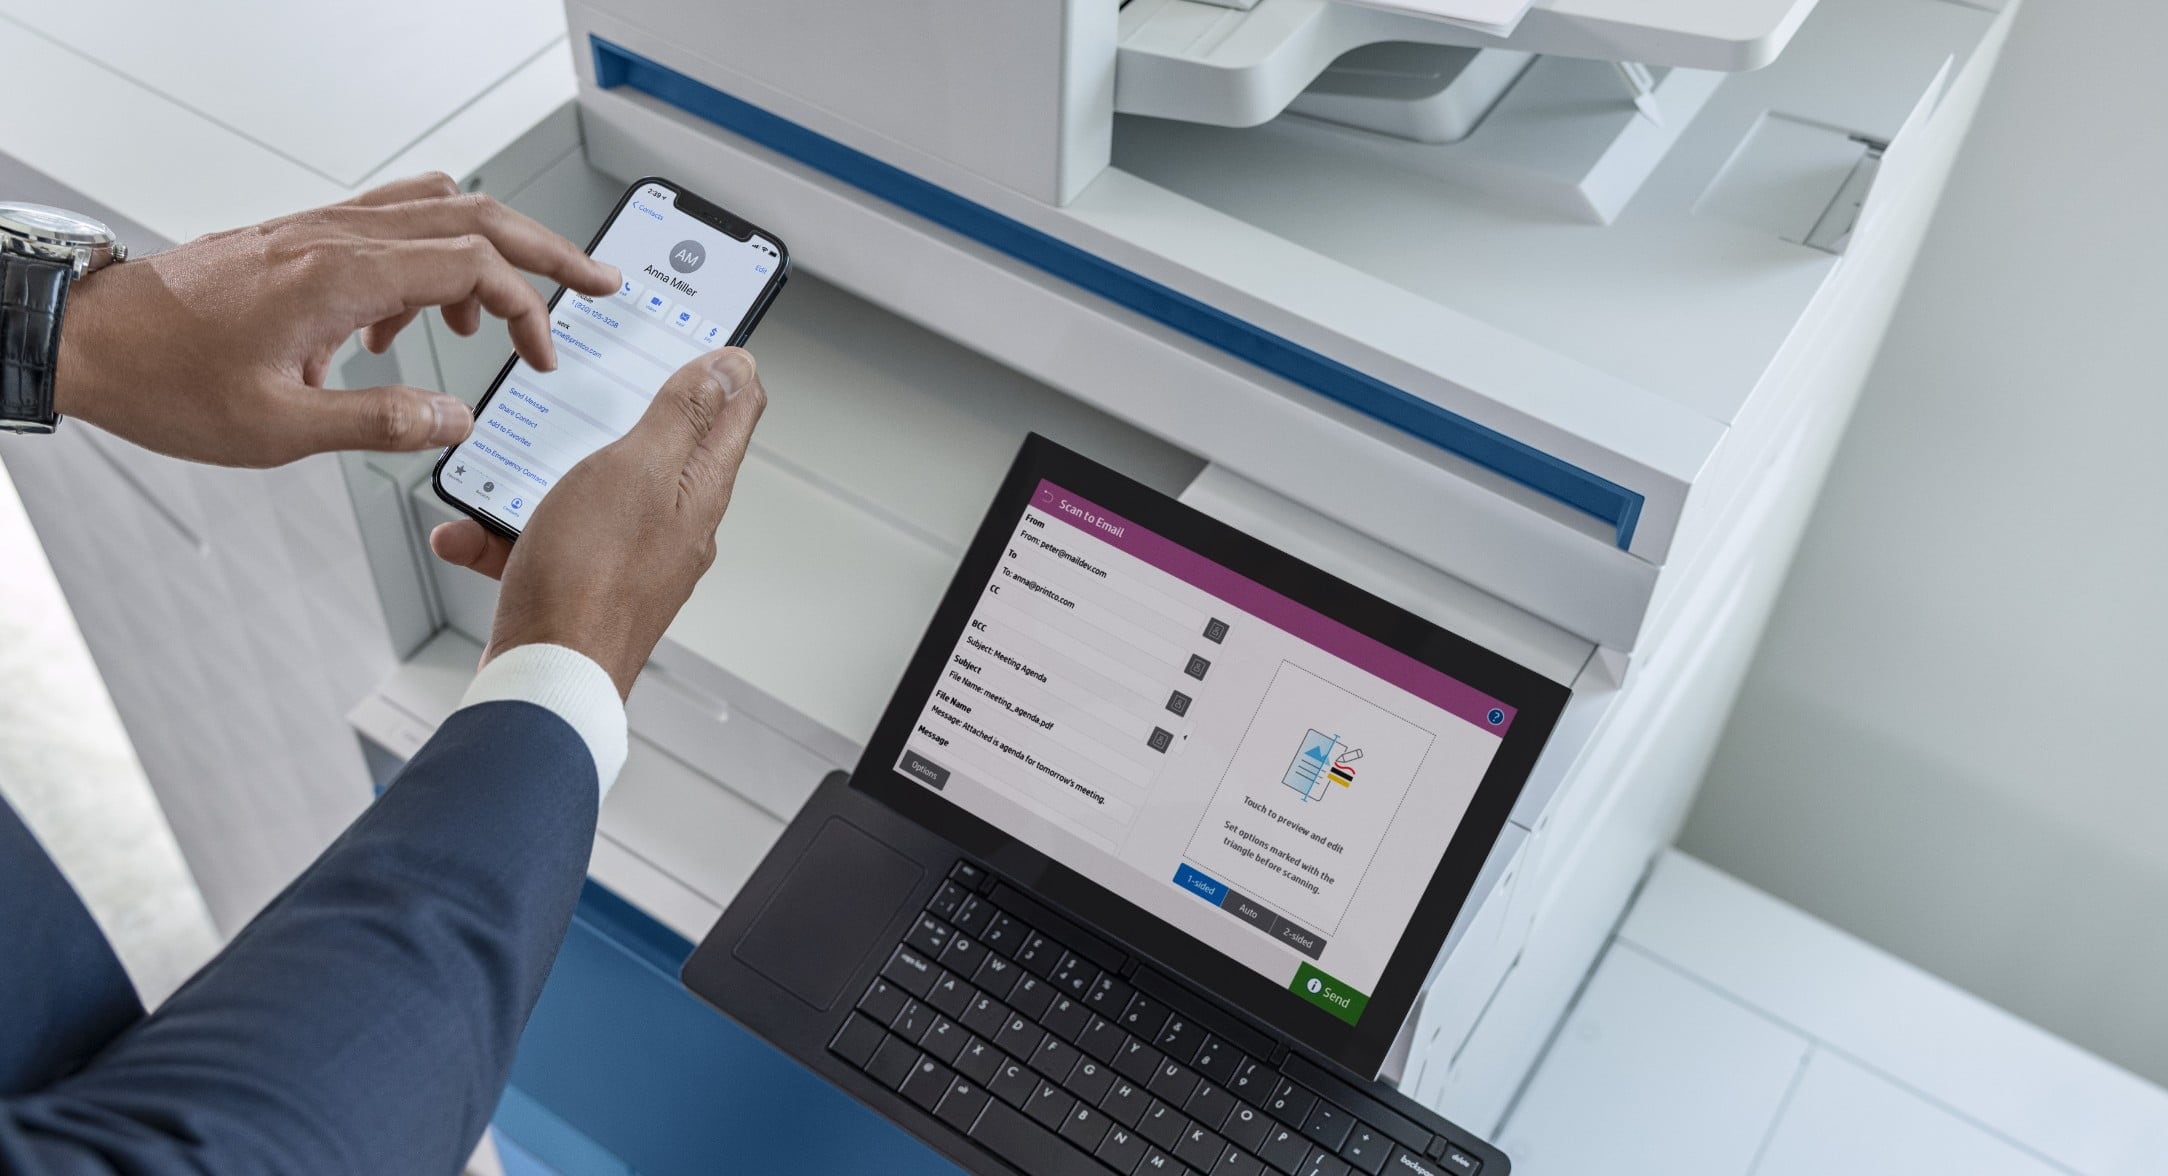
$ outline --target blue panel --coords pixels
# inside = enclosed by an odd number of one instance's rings
[[[1226,895],[1228,887],[1186,863],[1182,863],[1173,877],[1173,884],[1193,893],[1216,906],[1222,902]]]
[[[898,1128],[704,1004],[683,988],[675,973],[692,946],[607,891],[590,883],[520,1049],[497,1127],[524,1156],[568,1176],[600,1176],[629,1170],[647,1176],[710,1176],[714,1173],[881,1173],[885,1176],[956,1176],[960,1169]]]
[[[500,1160],[508,1176],[638,1176],[615,1156],[516,1088],[506,1090],[493,1121]]]
[[[1162,324],[1363,413],[1613,525],[1619,548],[1629,547],[1644,499],[1640,494],[1155,281],[598,37],[591,38],[599,86],[633,88]]]

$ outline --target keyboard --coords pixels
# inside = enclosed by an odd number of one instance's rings
[[[1168,998],[1170,984],[966,862],[959,862],[861,997],[829,1046],[831,1052],[1028,1176],[1381,1176],[1479,1176],[1476,1156],[1232,1020],[1209,1026]]]

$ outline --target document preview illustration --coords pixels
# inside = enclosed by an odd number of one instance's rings
[[[1185,853],[1186,861],[1325,941],[1334,935],[1434,742],[1435,734],[1288,660],[1278,667]]]

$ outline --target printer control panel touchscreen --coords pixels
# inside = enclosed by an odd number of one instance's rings
[[[897,771],[1352,1026],[1357,1023],[1515,717],[1514,707],[1043,479],[1035,490],[901,751]]]

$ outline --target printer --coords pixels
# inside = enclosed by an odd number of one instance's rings
[[[632,757],[603,811],[590,891],[507,1100],[647,1171],[687,1171],[711,1124],[683,1113],[702,1063],[672,1052],[713,1016],[675,988],[671,957],[703,934],[825,772],[851,767],[1022,436],[1044,433],[1572,687],[1573,698],[1386,1063],[1385,1079],[1474,1132],[1495,1132],[1650,863],[1683,821],[2017,7],[2016,0],[1536,0],[1511,30],[1487,30],[1342,0],[797,0],[566,0],[558,85],[525,66],[477,108],[530,113],[453,172],[576,238],[597,225],[627,180],[661,171],[790,241],[798,276],[753,340],[772,396],[707,576],[631,696]],[[488,628],[494,585],[428,559],[424,536],[448,511],[428,489],[428,456],[349,455],[338,464],[355,525],[314,545],[323,568],[352,569],[381,614],[342,613],[341,715],[382,780],[457,702]],[[336,369],[353,386],[406,381],[477,398],[505,357],[501,337],[459,338],[432,314],[381,357],[350,349]],[[39,454],[14,471],[34,512],[64,484]],[[642,1035],[624,1020],[669,998],[701,1017]],[[617,959],[650,963],[646,996],[613,987]],[[670,1098],[643,1094],[641,1071],[674,1066]],[[366,795],[367,778],[334,764],[322,785]]]
[[[1946,0],[1539,0],[1509,37],[1334,0],[918,1],[568,0],[578,126],[560,125],[555,167],[584,183],[584,217],[554,217],[574,234],[600,218],[615,185],[659,168],[790,240],[801,275],[754,341],[774,394],[711,575],[672,632],[631,709],[638,750],[606,816],[596,864],[695,941],[825,769],[850,767],[1020,437],[1041,430],[1572,686],[1575,700],[1476,888],[1387,1069],[1408,1093],[1476,1131],[1494,1130],[1650,862],[1683,820],[2013,12]],[[434,607],[407,637],[457,671],[487,630],[488,583],[407,556]],[[443,511],[409,462],[359,483],[413,517],[381,542],[393,567]],[[446,388],[478,393],[502,347],[435,335]],[[491,189],[546,213],[564,181],[484,166]],[[743,846],[737,863],[707,861],[712,839]]]

